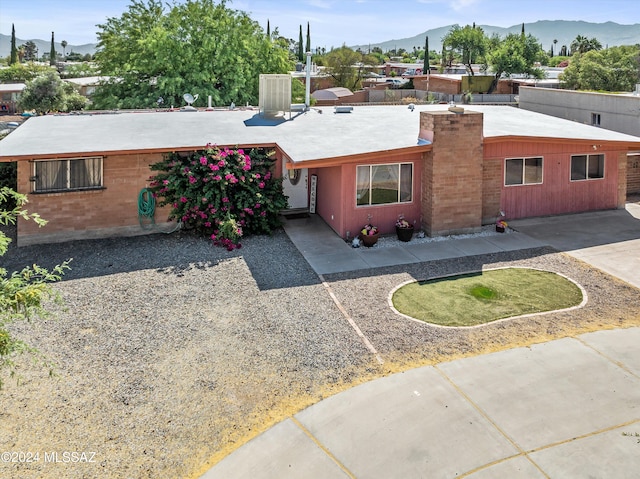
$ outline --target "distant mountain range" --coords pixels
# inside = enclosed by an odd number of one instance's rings
[[[57,53],[63,53],[63,50],[68,54],[72,52],[78,53],[84,55],[88,53],[93,54],[95,53],[97,44],[93,43],[81,45],[74,45],[68,44],[64,50],[60,42],[55,41],[54,44]],[[0,34],[0,57],[5,57],[10,55],[11,49],[11,36],[9,35]],[[45,53],[49,53],[51,45],[51,40],[29,39],[35,43],[38,49],[38,55],[41,56]],[[30,40],[20,39],[16,37],[16,46],[18,47]]]
[[[538,38],[543,47],[547,52],[551,47],[554,39],[558,40],[554,52],[558,53],[563,44],[569,47],[572,41],[579,35],[589,38],[596,38],[605,47],[640,44],[640,24],[624,25],[612,22],[600,23],[592,23],[580,21],[544,20],[533,23],[525,23],[525,33],[530,34]],[[351,45],[352,49],[359,48],[366,52],[369,48],[380,47],[383,51],[402,48],[408,51],[412,51],[414,47],[424,48],[425,37],[429,36],[429,50],[440,50],[442,45],[442,38],[446,35],[453,25],[449,25],[425,31],[413,37],[389,40],[384,42],[358,45]],[[518,24],[507,28],[484,25],[479,25],[484,31],[486,35],[490,36],[495,33],[503,37],[510,33],[521,33],[522,24]],[[91,43],[82,45],[67,45],[66,53],[76,52],[84,55],[88,53],[95,54],[97,43]],[[0,56],[5,57],[10,54],[10,35],[0,34]],[[50,51],[50,40],[32,39],[38,48],[39,54]],[[55,42],[56,52],[63,52],[60,42]],[[25,40],[16,38],[17,47],[27,42]]]
[[[553,50],[557,53],[564,44],[568,47],[579,34],[588,38],[596,38],[604,48],[615,46],[640,44],[640,24],[624,25],[612,22],[600,23],[592,23],[580,21],[546,20],[533,23],[525,23],[525,33],[530,34],[537,38],[546,52],[550,49],[554,39],[559,40]],[[442,47],[442,39],[449,31],[453,25],[449,25],[426,31],[413,37],[387,41],[380,43],[365,44],[352,46],[352,48],[360,48],[366,52],[370,48],[379,47],[384,51],[403,48],[407,51],[412,51],[414,47],[423,49],[425,44],[425,37],[429,36],[429,49],[439,51]],[[506,28],[487,25],[476,25],[482,28],[488,37],[496,33],[503,38],[510,33],[521,33],[522,23]]]

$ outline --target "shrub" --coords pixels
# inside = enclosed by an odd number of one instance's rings
[[[182,221],[183,225],[211,238],[215,244],[224,246],[230,251],[241,246],[240,239],[247,234],[269,234],[280,224],[278,213],[287,206],[287,199],[282,190],[282,180],[273,176],[272,169],[274,165],[271,152],[260,149],[252,149],[248,155],[241,149],[221,149],[208,144],[206,149],[189,154],[173,153],[165,156],[164,160],[151,166],[151,170],[160,172],[152,177],[150,188],[154,197],[159,198],[159,206],[171,205],[172,209],[169,218]]]

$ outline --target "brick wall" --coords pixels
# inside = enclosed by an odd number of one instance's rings
[[[501,194],[503,182],[503,167],[504,163],[502,158],[485,158],[483,164],[483,178],[482,201],[482,224],[493,223],[498,217],[501,207]]]
[[[103,189],[71,192],[32,194],[32,185],[29,179],[32,174],[33,163],[26,161],[18,163],[18,191],[29,194],[28,210],[39,213],[49,223],[43,228],[38,228],[34,222],[20,220],[18,224],[18,244],[22,245],[47,242],[64,241],[71,239],[148,233],[139,226],[137,204],[139,191],[148,185],[148,178],[152,174],[148,166],[161,160],[162,154],[135,154],[103,157]],[[155,221],[161,223],[167,220],[169,208],[156,209]]]
[[[448,111],[437,111],[433,112],[421,112],[420,131],[433,131],[432,151],[428,156],[422,176],[423,186],[422,211],[427,233],[432,236],[479,231],[482,225],[483,157],[482,137],[483,117],[481,113],[470,111],[455,113]]]
[[[636,194],[640,194],[640,154],[636,154],[634,155],[629,155],[627,158],[626,182],[627,188],[626,195]]]

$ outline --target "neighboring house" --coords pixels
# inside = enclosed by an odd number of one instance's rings
[[[17,102],[20,95],[26,86],[26,83],[8,83],[6,84],[0,84],[0,114],[14,114],[18,112]]]
[[[96,89],[100,87],[101,82],[107,81],[110,77],[100,76],[91,76],[93,77],[70,78],[64,80],[75,85],[79,88],[79,93],[87,98],[91,98]]]
[[[521,87],[519,94],[519,108],[532,111],[631,135],[640,136],[640,83],[634,93],[618,94],[556,89]],[[629,157],[628,168],[628,193],[640,194],[640,153]]]
[[[519,104],[520,108],[599,127],[631,135],[640,136],[640,83],[635,93],[621,94],[604,93],[584,91],[548,89],[546,88],[522,87],[519,93]]]
[[[502,210],[510,219],[625,207],[628,153],[640,151],[640,138],[509,107],[473,105],[460,112],[450,111],[448,105],[416,105],[414,109],[403,106],[357,106],[349,113],[335,113],[333,108],[319,109],[266,121],[251,109],[180,112],[56,115],[31,118],[0,143],[0,161],[18,161],[18,191],[29,194],[29,210],[38,212],[50,222],[41,230],[31,222],[18,222],[18,245],[74,239],[147,233],[138,226],[137,201],[140,190],[148,185],[149,165],[158,162],[166,152],[201,150],[207,143],[228,146],[273,148],[277,161],[276,174],[281,174],[291,208],[313,208],[341,237],[354,236],[369,220],[386,233],[392,232],[399,213],[432,236],[480,231],[482,224],[494,222]],[[159,222],[167,217],[167,209],[155,213]]]

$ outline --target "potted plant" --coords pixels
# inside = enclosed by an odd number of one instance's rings
[[[395,225],[396,227],[396,232],[397,236],[400,241],[407,242],[411,240],[414,232],[414,225],[410,223],[406,220],[402,214],[399,215]]]
[[[502,233],[504,233],[508,225],[508,224],[505,220],[505,214],[501,210],[500,215],[496,221],[496,231]]]
[[[370,223],[368,223],[361,229],[359,237],[363,245],[367,247],[371,247],[376,244],[379,237],[379,233],[378,228]]]

